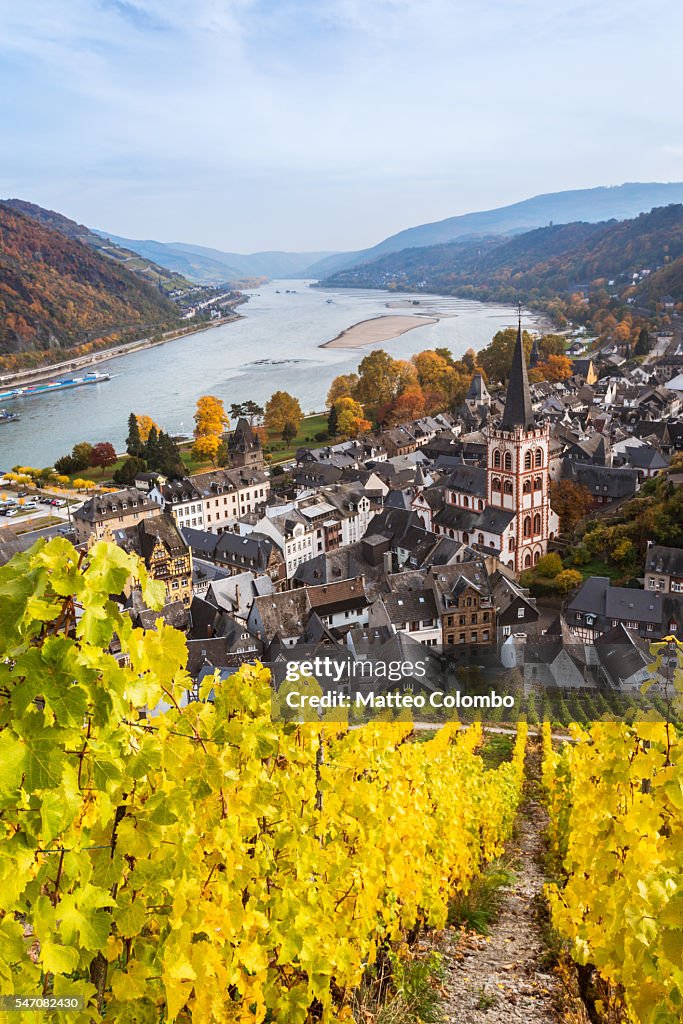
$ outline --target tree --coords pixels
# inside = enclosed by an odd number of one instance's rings
[[[117,455],[114,446],[108,442],[101,442],[93,446],[90,457],[90,466],[98,468],[104,473],[104,469],[115,464],[117,460]]]
[[[546,334],[541,337],[538,342],[538,346],[541,356],[542,361],[546,361],[551,355],[564,355],[566,351],[567,343],[566,339],[561,335],[553,334]]]
[[[479,354],[479,362],[486,372],[489,380],[505,383],[509,376],[517,334],[517,329],[512,327],[497,332],[490,343]],[[527,331],[523,331],[522,336],[525,357],[528,362],[533,343],[533,339]]]
[[[122,464],[113,472],[113,481],[121,487],[125,487],[133,485],[137,475],[147,469],[147,465],[144,459],[132,456],[122,462]]]
[[[390,419],[395,423],[405,423],[417,419],[424,414],[425,406],[425,397],[421,387],[417,383],[403,390],[397,397],[392,404],[390,412]]]
[[[338,421],[338,413],[336,404],[332,404],[329,411],[327,429],[328,436],[332,438],[336,437],[339,432]]]
[[[540,363],[534,368],[529,370],[529,380],[533,383],[541,381],[558,382],[568,379],[573,373],[571,360],[565,355],[549,355],[545,361]]]
[[[358,367],[359,381],[356,391],[353,397],[367,409],[375,409],[383,404],[392,402],[399,392],[403,371],[398,362],[382,350],[379,349],[364,357]]]
[[[639,332],[634,351],[634,356],[643,356],[649,354],[651,347],[650,337],[647,326],[643,326]]]
[[[240,403],[232,403],[230,406],[230,415],[234,421],[242,417],[247,418],[252,427],[255,419],[263,416],[264,411],[263,407],[259,405],[252,400],[247,400]]]
[[[341,436],[354,438],[371,429],[371,423],[364,417],[363,408],[360,403],[351,398],[347,397],[340,400],[335,407],[337,411],[338,421],[338,431]]]
[[[73,467],[72,472],[89,468],[93,447],[89,442],[81,442],[74,445],[72,452],[72,461]]]
[[[561,529],[566,532],[571,531],[579,520],[585,516],[592,506],[592,497],[590,491],[585,487],[569,479],[564,479],[558,482],[551,482],[550,497],[552,507],[559,517]]]
[[[140,434],[140,429],[137,416],[131,411],[128,420],[128,432],[126,440],[126,448],[127,452],[130,456],[139,457],[142,455],[143,447],[143,441]]]
[[[268,431],[284,436],[285,427],[289,424],[295,426],[295,436],[304,417],[298,400],[284,391],[276,391],[267,402],[265,410],[264,422]]]
[[[286,443],[290,443],[297,436],[298,430],[298,425],[290,420],[285,422],[282,432],[283,439]]]
[[[214,435],[220,438],[229,426],[229,419],[225,411],[222,400],[210,395],[199,397],[194,417],[195,425],[195,439],[205,435]]]
[[[217,459],[221,443],[220,438],[214,434],[205,434],[196,438],[192,449],[193,455],[198,461],[211,461],[213,465],[217,465]]]
[[[550,552],[541,557],[535,567],[535,573],[539,576],[548,579],[554,579],[563,569],[562,561],[559,555],[555,552]]]
[[[330,409],[340,399],[346,397],[354,397],[359,383],[359,379],[358,374],[354,373],[344,375],[340,375],[334,378],[327,395],[327,405]]]
[[[583,580],[583,576],[578,570],[572,569],[564,569],[555,577],[554,582],[556,587],[561,593],[566,594],[580,585]]]
[[[138,415],[137,418],[140,441],[144,444],[148,438],[150,430],[154,427],[158,431],[158,426],[149,415]]]
[[[153,471],[158,471],[157,467],[159,462],[161,451],[159,441],[159,433],[156,426],[153,424],[149,431],[144,447],[144,457],[148,467]]]

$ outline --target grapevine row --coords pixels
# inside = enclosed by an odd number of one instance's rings
[[[111,545],[97,544],[83,560],[61,539],[24,554],[0,571],[3,624],[0,643],[0,994],[82,996],[87,1008],[70,1016],[74,1024],[106,1018],[124,1024],[179,1020],[205,1024],[270,1020],[288,1024],[349,1019],[348,998],[378,954],[421,924],[444,925],[451,893],[467,887],[486,861],[499,853],[510,833],[522,786],[526,728],[520,725],[512,760],[488,772],[477,752],[482,728],[447,725],[426,743],[410,742],[411,724],[383,722],[352,729],[339,721],[297,725],[272,721],[270,678],[260,666],[246,667],[224,681],[205,679],[199,700],[183,707],[179,697],[189,689],[184,638],[159,621],[154,632],[135,630],[109,599],[135,573],[149,603],[160,599],[138,562]],[[137,708],[163,699],[169,710],[151,720],[139,718]],[[128,662],[119,664],[107,650],[114,630]]]
[[[551,852],[564,869],[564,884],[547,887],[554,928],[570,943],[573,956],[580,964],[591,964],[622,998],[627,1015],[634,1024],[674,1024],[683,1018],[683,739],[663,722],[638,722],[633,725],[597,722],[587,731],[573,726],[575,742],[553,750],[549,724],[543,727],[543,783],[549,811],[549,839]]]

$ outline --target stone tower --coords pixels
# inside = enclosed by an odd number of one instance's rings
[[[487,431],[487,505],[515,514],[504,540],[505,549],[500,552],[500,560],[518,573],[533,566],[546,551],[548,542],[558,532],[558,520],[549,503],[549,427],[536,425],[533,414],[522,335],[520,308],[518,328],[502,420],[499,426],[490,426]]]

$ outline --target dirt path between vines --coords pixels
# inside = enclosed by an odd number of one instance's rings
[[[490,935],[483,936],[450,929],[441,935],[438,948],[443,955],[444,977],[443,1021],[453,1024],[552,1024],[571,1021],[589,1021],[584,1011],[568,1004],[568,993],[552,965],[543,935],[543,887],[546,880],[542,866],[546,820],[545,810],[536,798],[539,761],[538,747],[531,744],[527,755],[525,795],[518,817],[514,836],[506,849],[516,878],[514,884],[504,895],[500,911],[490,927]]]

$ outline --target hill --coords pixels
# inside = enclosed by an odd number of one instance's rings
[[[33,219],[44,226],[83,244],[114,260],[144,280],[169,292],[182,293],[191,290],[192,284],[185,277],[149,259],[130,249],[122,247],[103,237],[89,228],[57,212],[20,199],[8,199],[3,201],[5,206]]]
[[[10,205],[0,202],[0,358],[5,369],[40,364],[42,354],[48,350],[52,360],[63,357],[84,344],[99,346],[107,339],[112,343],[132,331],[138,336],[144,331],[174,324],[178,319],[177,307],[155,287],[102,253],[19,212]]]
[[[372,261],[384,255],[409,248],[431,246],[457,240],[522,233],[534,228],[580,221],[592,223],[613,219],[624,220],[659,206],[683,202],[683,183],[628,183],[617,186],[565,191],[539,195],[517,203],[491,210],[475,212],[409,228],[391,236],[370,249],[330,257],[308,268],[306,276],[323,278],[355,265]]]
[[[464,241],[435,246],[408,249],[335,274],[322,283],[336,287],[416,288],[499,301],[546,300],[580,291],[589,292],[607,288],[617,295],[633,288],[633,275],[648,271],[636,289],[644,295],[672,292],[683,274],[672,269],[679,258],[683,258],[683,205],[672,205],[639,215],[635,219],[594,224],[574,223],[546,227],[505,239],[490,237],[476,241]]]
[[[242,278],[266,277],[271,278],[304,278],[309,265],[331,256],[330,252],[315,252],[295,253],[275,251],[240,254],[182,242],[164,243],[153,240],[134,240],[98,231],[98,235],[145,257],[169,269],[182,274],[194,283],[215,284],[230,280],[237,281]]]

